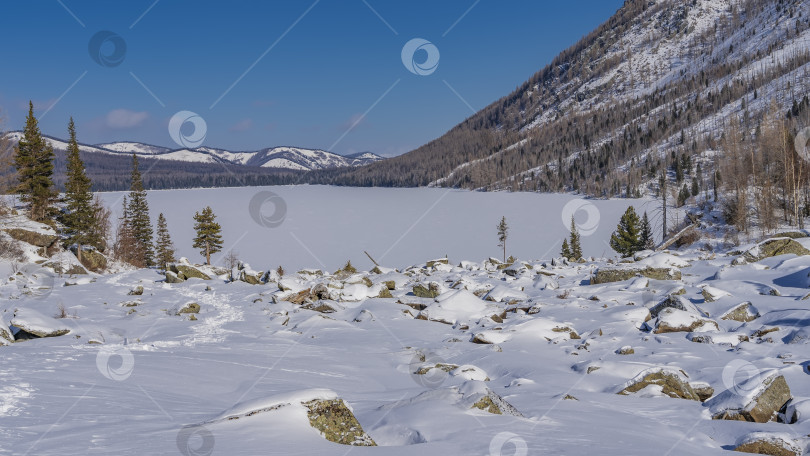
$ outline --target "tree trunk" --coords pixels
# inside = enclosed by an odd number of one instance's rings
[[[210,246],[207,242],[206,245],[206,264],[210,266]]]

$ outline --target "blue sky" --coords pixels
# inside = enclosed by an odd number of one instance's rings
[[[80,142],[91,143],[130,140],[177,148],[168,131],[169,119],[179,111],[193,111],[205,120],[206,135],[202,145],[241,151],[284,145],[327,149],[341,154],[370,151],[387,156],[398,155],[434,139],[473,113],[508,93],[548,63],[555,55],[614,14],[623,0],[537,1],[455,0],[451,1],[323,0],[212,1],[150,0],[115,1],[69,0],[34,0],[3,3],[4,26],[0,31],[5,60],[0,75],[0,101],[6,129],[21,129],[29,100],[33,100],[43,133],[64,138],[69,115],[75,118]],[[438,66],[416,75],[403,65],[402,48],[415,37],[431,42],[439,52]],[[432,48],[422,47],[409,62],[423,63]],[[194,126],[185,123],[182,134],[191,134]]]

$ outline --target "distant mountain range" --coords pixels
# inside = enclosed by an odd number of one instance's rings
[[[368,152],[359,153],[345,156],[322,150],[291,147],[276,147],[263,149],[256,151],[244,151],[236,152],[206,147],[173,149],[136,142],[113,142],[93,145],[80,144],[80,149],[83,153],[128,156],[134,154],[142,158],[150,159],[169,160],[188,163],[237,165],[280,170],[301,171],[321,170],[348,167],[356,167],[383,160],[381,156]],[[66,151],[67,141],[57,138],[44,136],[56,151]],[[22,132],[16,131],[7,133],[7,137],[13,145],[22,137]],[[93,160],[93,157],[86,157],[85,160]]]

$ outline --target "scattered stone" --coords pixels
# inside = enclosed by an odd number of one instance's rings
[[[732,390],[725,390],[706,403],[711,407],[713,419],[744,421],[763,423],[776,420],[778,413],[791,398],[790,389],[784,377],[775,370],[771,370],[755,375],[738,385]]]
[[[655,334],[659,334],[677,332],[702,332],[714,330],[719,332],[719,327],[715,321],[701,318],[685,311],[671,308],[665,308],[658,317],[654,331]]]
[[[805,255],[810,254],[810,251],[805,248],[798,242],[788,237],[774,238],[762,242],[747,251],[743,253],[742,257],[749,262],[755,262],[767,258],[786,254]]]
[[[427,288],[422,285],[417,285],[413,287],[413,294],[421,298],[436,298],[439,294],[439,286],[435,282],[431,282]]]
[[[597,270],[591,280],[591,284],[602,284],[627,280],[638,276],[642,276],[653,279],[660,280],[681,280],[681,272],[676,268],[655,268],[651,267],[643,268],[606,268],[602,267]]]
[[[624,346],[616,351],[617,354],[622,355],[630,355],[635,353],[634,349],[630,346]]]
[[[703,382],[691,382],[690,385],[695,393],[698,397],[701,402],[704,402],[709,399],[714,395],[714,388],[707,383]]]
[[[569,394],[566,394],[563,398],[563,400],[570,400],[579,401],[576,397]]]
[[[143,295],[144,290],[143,286],[137,286],[137,287],[129,291],[127,294],[131,296],[138,296]]]
[[[731,320],[741,322],[750,322],[760,317],[759,311],[755,308],[751,302],[743,302],[725,313],[720,318],[723,320]]]
[[[340,398],[331,400],[315,400],[303,403],[307,410],[307,415],[311,426],[319,431],[329,441],[343,445],[362,446],[376,446],[375,442],[364,430],[353,414],[350,408]]]
[[[764,432],[754,432],[744,437],[733,451],[748,453],[778,456],[799,456],[803,454],[802,448],[795,440],[784,434],[780,434]]]
[[[626,395],[637,392],[651,385],[655,385],[661,388],[661,393],[670,397],[690,400],[699,401],[699,397],[687,381],[688,377],[685,372],[679,369],[667,368],[652,368],[644,371],[624,385],[617,394]]]
[[[195,302],[191,302],[186,304],[181,308],[178,310],[177,314],[195,314],[200,312],[200,306],[199,304]]]

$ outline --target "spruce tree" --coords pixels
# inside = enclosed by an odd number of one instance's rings
[[[570,243],[571,259],[575,261],[579,261],[582,257],[582,251],[580,241],[580,235],[576,227],[575,221],[573,215],[571,219],[570,239]]]
[[[622,216],[615,232],[611,235],[610,246],[618,253],[624,257],[630,256],[639,250],[640,241],[639,224],[639,219],[637,214],[631,205]]]
[[[138,251],[142,252],[143,258],[138,262],[143,264],[147,267],[154,265],[153,232],[150,217],[146,192],[144,189],[140,172],[138,168],[138,161],[137,156],[133,154],[132,170],[131,175],[131,186],[129,195],[128,220],[132,234],[138,245]]]
[[[160,213],[157,221],[156,244],[156,258],[159,266],[164,269],[166,268],[168,264],[175,261],[175,253],[174,246],[169,233],[166,220],[162,212]]]
[[[141,246],[134,237],[130,220],[129,207],[126,197],[124,197],[122,214],[119,220],[118,227],[116,233],[116,242],[114,248],[114,252],[115,258],[119,260],[137,267],[145,267],[143,250]]]
[[[499,242],[498,246],[503,248],[503,260],[506,264],[506,243],[508,236],[508,230],[509,228],[505,219],[505,215],[500,222],[497,227],[498,238]]]
[[[210,265],[210,255],[220,251],[222,246],[221,226],[215,222],[216,217],[211,208],[206,206],[201,213],[197,212],[194,216],[195,224],[194,228],[196,233],[194,240],[193,247],[201,249],[200,254],[206,257],[206,264]]]
[[[93,240],[93,225],[95,221],[96,209],[93,205],[93,196],[91,192],[91,181],[86,175],[83,161],[81,159],[74,123],[72,116],[68,125],[69,135],[69,140],[67,148],[67,179],[65,185],[65,200],[67,212],[63,220],[69,236],[68,242],[77,244],[77,258],[81,262],[82,244],[91,244]]]
[[[655,244],[653,235],[650,223],[648,217],[647,212],[645,211],[642,218],[639,237],[639,250],[654,250]]]
[[[33,104],[29,100],[29,110],[23,135],[15,149],[14,163],[16,168],[19,182],[17,189],[22,201],[30,204],[30,214],[32,219],[36,221],[43,221],[48,217],[50,208],[57,196],[52,179],[54,167],[53,161],[54,156],[52,147],[42,136],[38,126],[38,122],[33,113]]]
[[[572,256],[568,241],[568,239],[564,239],[562,245],[561,252],[561,256],[566,259],[570,260]]]

